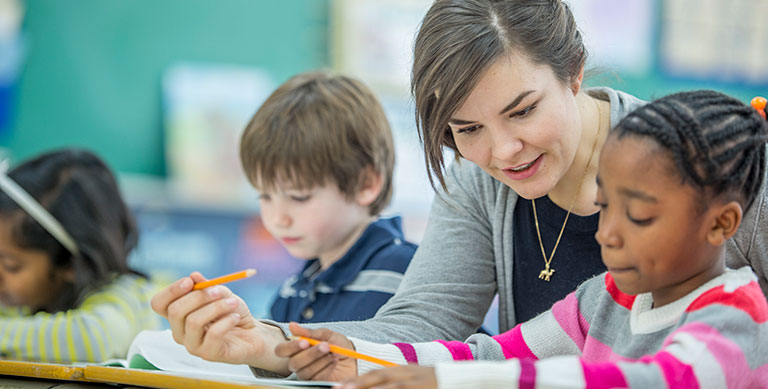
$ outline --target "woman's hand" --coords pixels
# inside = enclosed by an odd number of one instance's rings
[[[437,388],[437,381],[434,367],[425,367],[414,365],[387,368],[373,371],[354,379],[342,382],[341,388],[345,389],[374,387],[383,389],[392,388]]]
[[[200,273],[194,272],[188,277],[184,277],[156,294],[151,301],[152,310],[168,319],[174,340],[185,347],[192,354],[207,360],[238,364],[246,364],[283,374],[288,376],[287,360],[278,358],[271,352],[277,344],[285,340],[279,328],[260,323],[253,318],[245,302],[224,286],[219,285],[199,290],[193,290],[194,283],[206,280]]]
[[[312,330],[304,328],[295,323],[290,323],[290,329],[293,335],[311,338],[324,342],[312,347],[306,340],[295,340],[282,343],[275,348],[275,354],[279,357],[290,358],[288,366],[291,371],[296,372],[299,378],[307,380],[339,381],[357,376],[357,363],[355,359],[330,353],[328,343],[349,349],[354,349],[352,342],[342,335],[327,329],[318,329]]]

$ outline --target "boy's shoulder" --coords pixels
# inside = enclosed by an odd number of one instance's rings
[[[364,269],[376,269],[397,271],[403,273],[407,267],[416,250],[417,246],[413,243],[406,240],[402,231],[401,217],[381,218],[372,223],[358,241],[356,245],[360,261],[365,261]]]

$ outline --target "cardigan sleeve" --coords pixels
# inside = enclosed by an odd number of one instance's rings
[[[465,339],[479,328],[497,290],[495,260],[491,219],[496,188],[493,179],[473,164],[466,162],[452,165],[445,174],[450,195],[442,193],[433,202],[425,234],[415,253],[396,293],[377,313],[375,317],[366,321],[323,323],[306,326],[310,328],[328,328],[346,335],[375,342],[409,341],[413,342],[437,339]],[[284,332],[288,333],[287,324],[279,324]]]
[[[55,313],[42,312],[27,316],[19,310],[3,309],[0,313],[0,353],[7,358],[62,363],[78,361],[87,362],[97,362],[112,358],[124,358],[133,337],[140,331],[146,329],[161,329],[161,320],[151,310],[149,302],[156,288],[152,283],[143,278],[131,275],[125,275],[118,278],[111,284],[89,295],[79,307]]]

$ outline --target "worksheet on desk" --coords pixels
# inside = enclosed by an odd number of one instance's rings
[[[129,362],[134,355],[140,355],[148,362],[163,371],[174,373],[183,373],[185,376],[223,380],[270,385],[292,386],[330,387],[337,383],[324,381],[301,381],[282,379],[271,379],[255,377],[247,365],[237,365],[208,361],[190,354],[185,348],[174,341],[170,330],[162,331],[143,331],[138,334],[131,344],[127,357]]]

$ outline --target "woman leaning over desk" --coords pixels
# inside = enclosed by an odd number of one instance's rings
[[[561,0],[437,0],[425,16],[415,42],[411,90],[415,100],[418,125],[431,180],[438,193],[432,207],[426,232],[396,295],[369,321],[319,324],[346,335],[375,342],[424,341],[435,339],[464,339],[479,328],[496,292],[499,296],[499,330],[505,331],[547,309],[586,279],[605,270],[594,235],[597,230],[596,174],[599,151],[613,124],[645,102],[611,88],[581,88],[587,54],[569,8]],[[206,359],[247,364],[284,375],[295,369],[300,378],[334,379],[317,373],[325,366],[314,365],[289,368],[286,359],[277,358],[272,350],[284,337],[278,327],[254,320],[243,301],[226,289],[214,297],[202,291],[191,292],[190,278],[183,278],[154,297],[153,309],[169,319],[175,339],[192,353]],[[758,274],[763,291],[768,293],[768,246],[766,190],[764,182],[756,204],[744,218],[741,229],[728,244],[728,262],[733,268],[748,263]],[[446,169],[443,147],[455,150],[458,160]]]

